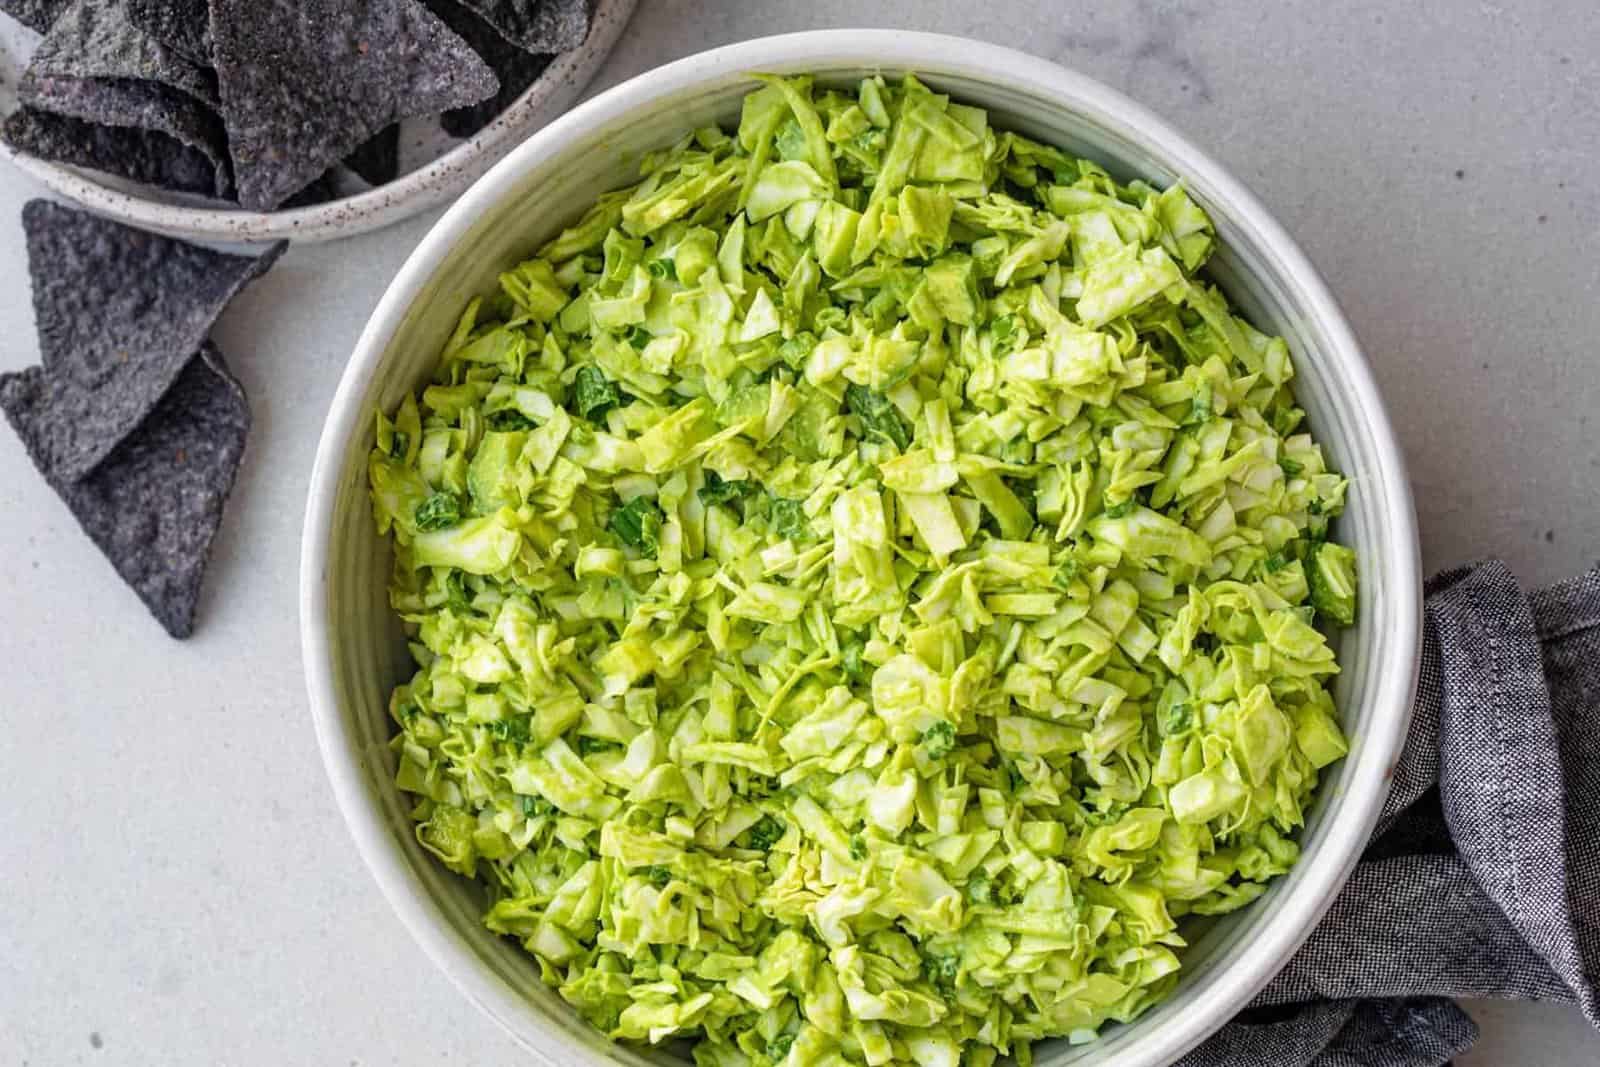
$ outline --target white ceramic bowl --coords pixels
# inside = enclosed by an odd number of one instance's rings
[[[228,243],[280,241],[314,242],[346,238],[387,226],[454,198],[528,135],[573,105],[609,55],[636,7],[637,0],[592,0],[590,33],[581,46],[554,59],[534,84],[483,129],[458,144],[427,119],[402,125],[402,164],[411,168],[386,185],[307,207],[261,212],[226,206],[23,154],[0,143],[0,155],[59,195],[92,212],[135,227],[179,238]],[[38,37],[30,30],[0,16],[0,112],[14,108],[15,84]]]
[[[865,73],[914,71],[940,91],[990,110],[994,122],[1162,184],[1181,175],[1214,220],[1222,244],[1210,274],[1257,323],[1288,338],[1297,361],[1299,397],[1332,462],[1353,479],[1339,534],[1358,551],[1363,582],[1359,621],[1338,639],[1343,672],[1335,692],[1352,745],[1348,758],[1331,769],[1303,837],[1304,858],[1260,900],[1214,926],[1188,950],[1176,994],[1132,1024],[1112,1029],[1090,1045],[1051,1044],[1037,1056],[1048,1067],[1089,1062],[1149,1067],[1170,1062],[1224,1023],[1287,961],[1331,903],[1376,822],[1406,731],[1418,668],[1420,579],[1413,506],[1399,448],[1356,340],[1323,282],[1289,237],[1223,168],[1142,107],[1091,80],[1022,53],[970,40],[897,31],[827,31],[766,38],[707,52],[647,73],[598,97],[545,128],[492,170],[447,213],[399,272],[356,348],[331,409],[313,475],[304,535],[302,602],[304,657],[313,716],[330,778],[361,853],[396,911],[429,953],[469,997],[547,1064],[646,1062],[638,1053],[606,1044],[539,982],[537,969],[518,946],[483,929],[478,894],[416,846],[404,798],[393,785],[385,695],[411,671],[385,596],[390,556],[373,530],[364,475],[375,407],[391,408],[426,380],[466,299],[492,289],[497,275],[577,216],[598,192],[627,182],[642,151],[664,145],[695,124],[734,122],[749,72],[811,72],[828,82],[853,82]]]

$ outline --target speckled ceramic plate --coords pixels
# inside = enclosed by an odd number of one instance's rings
[[[104,174],[41,160],[0,145],[0,154],[54,192],[91,211],[137,227],[178,237],[230,243],[286,239],[311,242],[343,238],[378,229],[455,198],[511,149],[571,107],[616,44],[638,0],[593,0],[590,34],[583,45],[556,58],[528,90],[491,123],[464,141],[447,136],[432,116],[402,124],[401,177],[378,188],[356,187],[337,199],[306,207],[266,213],[216,206],[216,202],[129,182]],[[0,17],[0,113],[9,113],[16,105],[16,86],[39,37],[7,18]]]

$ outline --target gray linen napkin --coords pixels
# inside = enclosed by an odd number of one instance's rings
[[[1245,1012],[1179,1063],[1189,1067],[1439,1067],[1474,1043],[1478,1028],[1449,997],[1500,997],[1573,1003],[1600,1028],[1600,566],[1557,586],[1526,595],[1502,563],[1490,562],[1437,575],[1428,585],[1421,681],[1414,722],[1379,829],[1353,876],[1309,941]]]

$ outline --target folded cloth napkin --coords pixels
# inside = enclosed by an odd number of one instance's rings
[[[1451,997],[1500,997],[1573,1003],[1600,1028],[1600,566],[1560,585],[1526,595],[1502,563],[1490,562],[1441,574],[1428,583],[1421,679],[1411,731],[1377,833],[1352,877],[1308,942],[1243,1014],[1179,1062],[1184,1067],[1438,1067],[1473,1044],[1478,1029]]]

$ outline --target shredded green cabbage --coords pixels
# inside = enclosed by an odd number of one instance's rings
[[[1302,426],[1286,343],[1250,327],[1198,273],[1214,246],[1211,222],[1182,188],[1118,183],[1096,164],[990,126],[988,116],[907,79],[842,92],[772,77],[746,98],[736,135],[707,127],[644,159],[639,183],[611,194],[467,309],[428,388],[379,420],[369,469],[377,524],[396,547],[391,602],[406,624],[418,670],[391,698],[399,787],[416,797],[417,839],[443,863],[492,892],[487,927],[522,943],[566,1002],[615,1040],[688,1040],[701,1067],[898,1063],[982,1067],[1050,1036],[1081,1040],[1158,1002],[1178,980],[1184,920],[1246,905],[1297,860],[1296,834],[1323,768],[1347,752],[1327,683],[1338,667],[1319,624],[1350,625],[1356,609],[1355,556],[1326,537],[1347,488]]]

